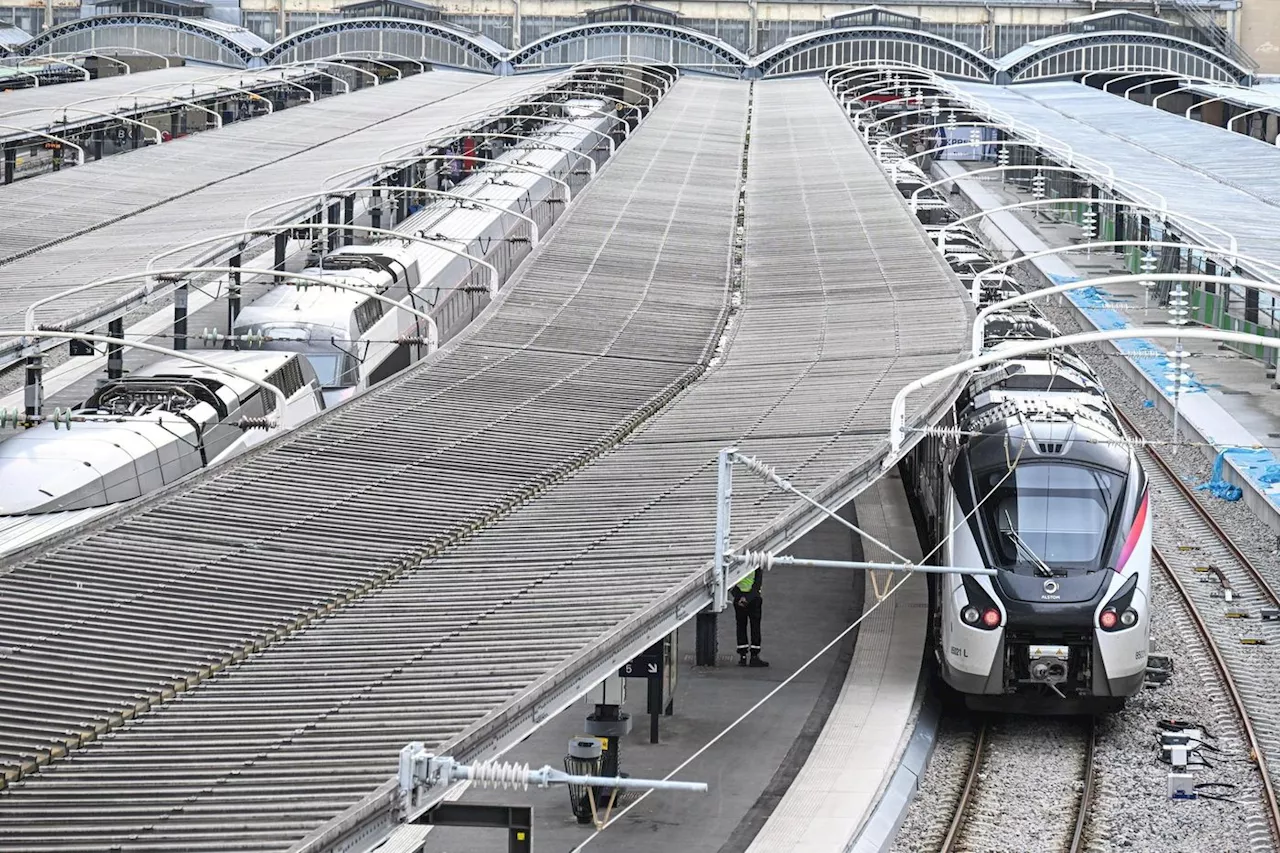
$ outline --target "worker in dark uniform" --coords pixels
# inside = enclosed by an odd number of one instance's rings
[[[737,648],[739,656],[739,666],[766,667],[770,665],[760,657],[761,639],[762,595],[761,596],[762,571],[758,569],[733,587],[732,594],[734,599],[737,634]],[[750,638],[748,638],[748,627],[750,627]]]

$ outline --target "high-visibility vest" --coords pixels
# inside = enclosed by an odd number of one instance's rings
[[[757,574],[754,572],[735,584],[736,588],[743,593],[749,593],[754,589],[756,581]]]

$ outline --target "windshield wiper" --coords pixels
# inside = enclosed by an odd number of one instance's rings
[[[1051,568],[1042,560],[1038,556],[1017,532],[1009,512],[1005,510],[1005,516],[1010,528],[1007,532],[1019,553],[1025,559],[1034,564],[1037,576],[1044,577],[1052,577],[1053,573]]]

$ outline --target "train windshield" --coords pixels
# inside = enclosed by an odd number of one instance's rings
[[[1042,464],[1021,464],[1011,473],[1004,469],[986,472],[976,479],[980,485],[981,515],[994,547],[993,562],[1000,567],[1020,572],[1047,574],[1047,569],[1095,569],[1100,567],[1113,511],[1123,491],[1124,477],[1116,473],[1090,467],[1060,463]]]

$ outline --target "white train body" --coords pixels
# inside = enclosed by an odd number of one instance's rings
[[[576,190],[584,184],[589,170],[585,157],[600,161],[608,151],[606,137],[617,121],[595,113],[607,106],[600,100],[573,101],[569,112],[590,112],[563,125],[551,124],[535,135],[542,148],[521,142],[492,157],[500,163],[477,168],[449,192],[481,203],[474,204],[423,194],[421,209],[396,227],[403,234],[429,237],[431,242],[390,239],[334,250],[304,273],[366,288],[430,315],[438,326],[440,344],[448,341],[469,324],[491,302],[490,288],[500,286],[532,247],[533,228],[515,212],[532,219],[540,233],[554,225],[565,189],[553,176]],[[280,285],[241,311],[234,323],[235,334],[257,333],[277,339],[265,344],[265,349],[302,352],[311,360],[325,390],[326,403],[332,406],[396,373],[428,354],[425,345],[396,341],[425,335],[425,328],[412,312],[395,308],[369,296],[333,288]],[[496,276],[458,251],[489,262],[496,271]],[[502,169],[501,162],[516,163],[520,168]]]
[[[984,709],[1060,713],[1113,710],[1142,688],[1146,672],[1150,624],[1151,516],[1146,479],[1101,385],[1082,361],[1069,352],[1001,361],[972,376],[949,421],[955,433],[926,437],[904,463],[906,482],[914,483],[921,519],[930,539],[941,544],[936,560],[941,565],[996,568],[995,577],[946,574],[930,580],[937,655],[942,680],[965,696],[971,706]],[[1011,337],[1038,337],[1051,326],[1012,316],[1001,327]],[[997,351],[1008,343],[988,339],[989,348]]]
[[[448,191],[462,199],[406,193],[403,201],[420,207],[396,226],[405,235],[425,235],[430,241],[386,239],[334,249],[304,271],[346,287],[280,285],[242,309],[232,325],[235,334],[255,333],[271,340],[236,351],[201,350],[200,356],[275,375],[282,370],[290,374],[290,407],[280,429],[244,432],[232,425],[242,416],[262,416],[262,399],[256,386],[179,361],[166,360],[132,372],[127,379],[105,385],[80,413],[108,409],[119,421],[74,424],[70,433],[47,424],[12,435],[0,445],[0,555],[17,550],[104,512],[114,504],[143,496],[206,466],[218,463],[393,375],[428,354],[426,325],[413,311],[428,313],[437,324],[440,344],[450,340],[478,316],[533,245],[534,228],[515,211],[535,222],[540,235],[553,225],[566,203],[565,184],[575,194],[609,155],[609,136],[616,138],[620,122],[607,115],[611,102],[585,97],[565,104],[566,123],[547,122],[526,140],[484,140],[493,164],[457,157],[469,169],[466,178]],[[135,406],[121,401],[144,398],[151,385],[156,404]],[[459,252],[488,261],[497,275]],[[434,189],[435,182],[426,169],[419,180]]]
[[[50,536],[66,523],[83,519],[85,513],[146,495],[203,468],[230,458],[269,437],[264,430],[241,430],[240,420],[276,412],[276,396],[244,379],[175,358],[162,360],[133,371],[127,378],[105,382],[74,414],[88,419],[66,428],[47,423],[16,433],[0,444],[0,531],[4,536],[0,554],[26,543],[32,529]],[[319,385],[306,359],[291,353],[211,351],[201,357],[273,384],[286,393],[288,405],[280,415],[282,428],[292,428],[323,410]]]

